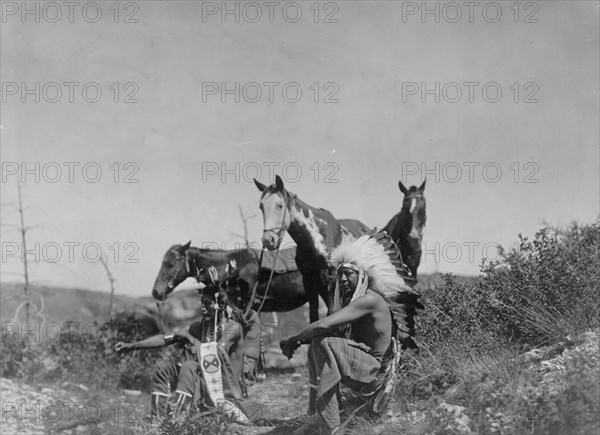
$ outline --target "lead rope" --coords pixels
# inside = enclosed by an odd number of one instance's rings
[[[261,250],[261,254],[260,256],[258,268],[257,277],[251,296],[250,300],[248,304],[244,313],[245,318],[246,317],[251,309],[255,298],[257,288],[259,283],[258,276],[260,272],[262,265],[264,250],[264,245]]]
[[[166,330],[165,323],[161,312],[161,308],[162,302],[158,302],[157,300],[156,304],[159,322],[159,327],[160,327],[162,332],[164,333]]]
[[[262,302],[260,306],[257,311],[257,315],[259,314],[267,298],[268,291],[271,283],[274,272],[275,265],[279,254],[279,248],[276,252],[269,279]],[[259,361],[262,365],[264,373],[264,379],[262,380],[266,380],[266,361],[264,356],[263,345],[263,337],[261,332],[260,340]],[[259,373],[259,379],[263,378]]]
[[[261,310],[267,298],[268,290],[269,290],[273,275],[274,275],[275,267],[278,257],[280,251],[278,249],[275,254],[275,255],[269,278],[263,299],[256,313],[260,313]]]

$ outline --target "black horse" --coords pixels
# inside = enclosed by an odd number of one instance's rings
[[[203,249],[190,246],[191,241],[184,245],[174,245],[165,253],[160,270],[154,284],[152,294],[155,299],[162,301],[181,283],[189,277],[198,278],[202,271],[212,266],[216,268],[220,279],[225,285],[225,289],[229,298],[238,308],[245,309],[250,301],[252,290],[258,280],[258,285],[252,306],[254,310],[282,312],[289,311],[304,305],[308,300],[302,284],[302,277],[293,260],[295,256],[295,248],[289,248],[281,251],[278,257],[277,264],[273,265],[273,254],[265,251],[262,263],[259,271],[260,249],[225,250]],[[272,270],[274,270],[270,286],[266,295],[267,285]]]
[[[417,278],[417,270],[419,266],[422,252],[421,246],[423,231],[426,221],[426,201],[424,195],[426,179],[420,187],[412,186],[408,189],[399,180],[399,188],[404,194],[403,203],[401,211],[394,216],[383,229],[390,235],[399,248],[404,262],[410,270],[414,278]]]

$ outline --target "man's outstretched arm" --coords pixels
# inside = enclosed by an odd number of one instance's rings
[[[188,338],[189,332],[189,327],[187,327],[182,330],[176,332],[170,335],[155,335],[139,341],[131,343],[121,342],[116,343],[115,348],[116,352],[121,352],[129,350],[145,349],[160,348],[174,343],[181,340],[183,338]]]
[[[131,343],[121,342],[122,341],[117,342],[114,349],[118,352],[129,350],[144,349],[157,348],[162,347],[167,345],[167,340],[165,339],[166,335],[155,335],[139,341]]]
[[[308,342],[316,337],[329,334],[340,327],[358,320],[364,316],[373,313],[377,306],[377,300],[378,296],[370,294],[365,294],[354,301],[342,309],[323,319],[313,323],[299,333],[281,341],[280,344],[285,355],[291,358],[289,353],[293,354],[294,349],[298,347],[301,342]]]

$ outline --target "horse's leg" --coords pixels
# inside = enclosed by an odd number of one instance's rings
[[[318,299],[320,290],[318,281],[314,279],[314,272],[308,270],[307,274],[303,274],[303,287],[306,292],[309,305],[309,320],[311,324],[319,320],[318,307],[319,303]]]
[[[332,278],[332,272],[328,269],[323,269],[320,273],[320,282],[318,288],[319,293],[321,297],[325,303],[327,307],[327,314],[328,316],[331,312],[333,295],[334,287],[331,287],[332,283],[336,282]]]

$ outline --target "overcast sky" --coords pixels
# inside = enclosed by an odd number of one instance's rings
[[[234,247],[243,229],[238,204],[249,219],[249,239],[258,243],[263,228],[253,176],[265,183],[273,182],[272,173],[282,174],[288,188],[309,204],[330,210],[337,218],[356,218],[371,226],[382,226],[400,210],[402,195],[396,184],[419,185],[427,172],[427,222],[421,273],[478,274],[482,255],[496,256],[495,245],[513,246],[519,233],[532,236],[544,221],[563,226],[574,220],[590,224],[599,213],[599,8],[597,2],[484,2],[470,11],[467,2],[426,4],[440,15],[420,13],[422,2],[326,2],[275,2],[272,10],[264,3],[226,3],[240,14],[221,15],[221,2],[154,2],[119,3],[118,16],[113,2],[81,3],[71,11],[62,2],[22,16],[22,3],[3,2],[1,40],[2,104],[2,223],[17,223],[18,217],[6,206],[17,198],[16,177],[24,176],[25,223],[46,225],[29,233],[30,244],[40,243],[31,279],[51,284],[106,290],[109,285],[94,252],[97,245],[104,249],[121,294],[149,295],[163,255],[170,245],[190,241],[196,246],[212,243]],[[13,249],[20,247],[17,233],[3,236],[2,281],[19,280],[22,264]]]

